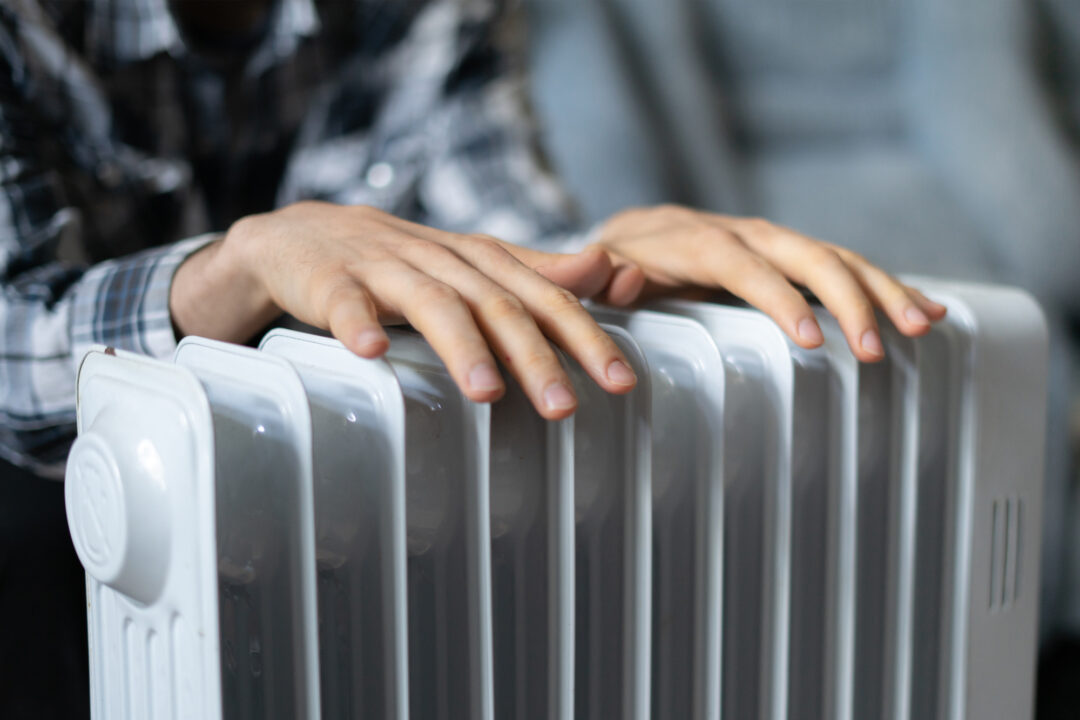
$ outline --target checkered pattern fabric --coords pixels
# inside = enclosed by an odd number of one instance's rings
[[[169,287],[178,264],[237,218],[304,198],[372,205],[416,221],[450,230],[482,232],[523,243],[567,242],[575,228],[569,202],[537,152],[536,133],[525,104],[515,10],[496,0],[275,0],[263,23],[248,36],[207,38],[184,33],[163,0],[5,0],[0,6],[0,456],[43,475],[59,476],[74,432],[75,364],[88,345],[99,343],[164,357],[176,346],[168,308]]]

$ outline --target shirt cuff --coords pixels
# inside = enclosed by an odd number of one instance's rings
[[[77,367],[82,356],[91,346],[101,344],[159,358],[170,357],[178,345],[169,309],[170,290],[176,270],[192,254],[221,237],[221,233],[209,233],[126,257],[95,265],[86,272],[76,288],[71,322],[72,358]]]

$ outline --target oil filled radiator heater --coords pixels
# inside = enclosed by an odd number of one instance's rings
[[[1031,298],[1012,289],[921,280],[916,283],[949,309],[948,318],[923,339],[906,339],[882,322],[887,357],[875,365],[857,364],[831,316],[820,314],[827,344],[813,352],[797,348],[759,311],[671,300],[634,312],[592,309],[633,363],[640,385],[627,396],[608,396],[571,364],[581,409],[561,423],[540,420],[517,388],[492,406],[466,402],[428,346],[414,334],[395,333],[386,359],[362,360],[331,339],[283,330],[270,332],[257,350],[196,338],[184,339],[170,363],[100,348],[85,355],[78,375],[78,437],[67,464],[66,501],[71,534],[86,572],[94,720],[540,719],[639,720],[1024,720],[1032,715],[1046,382],[1046,328]]]

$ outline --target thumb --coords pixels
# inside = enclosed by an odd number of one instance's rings
[[[519,260],[552,282],[572,292],[580,298],[592,297],[603,291],[611,282],[615,274],[611,257],[602,249],[594,246],[575,254],[549,253],[520,246],[508,245],[507,249]]]
[[[614,259],[612,278],[599,299],[614,306],[627,306],[639,299],[646,285],[646,276],[642,269],[634,263],[616,255]]]

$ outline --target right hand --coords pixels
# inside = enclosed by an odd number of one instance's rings
[[[169,302],[178,334],[195,334],[242,342],[283,311],[306,323],[328,330],[355,354],[374,359],[390,346],[382,325],[407,321],[427,339],[467,398],[490,403],[505,391],[494,357],[498,356],[545,419],[565,418],[577,408],[574,390],[547,339],[572,356],[603,389],[615,393],[627,393],[637,381],[625,357],[577,299],[624,285],[626,295],[636,295],[642,281],[640,273],[615,272],[607,255],[598,249],[571,256],[545,253],[483,236],[448,233],[408,222],[370,207],[301,202],[272,212],[245,217],[232,226],[224,239],[193,255],[177,270]]]

